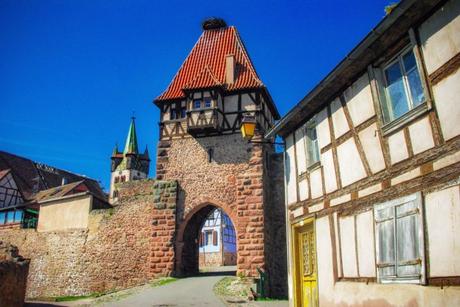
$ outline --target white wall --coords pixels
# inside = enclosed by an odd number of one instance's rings
[[[445,276],[460,276],[460,192],[459,185],[457,185],[443,190],[427,194],[425,198],[425,204],[429,252],[430,276],[434,277]]]

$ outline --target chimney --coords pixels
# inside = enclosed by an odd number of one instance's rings
[[[226,84],[233,84],[235,80],[235,58],[233,54],[229,54],[226,56],[225,76],[225,80]]]

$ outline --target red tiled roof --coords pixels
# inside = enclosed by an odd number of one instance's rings
[[[166,90],[160,96],[156,98],[156,101],[183,98],[184,97],[183,89],[204,88],[212,86],[225,84],[225,68],[226,56],[231,54],[235,56],[236,68],[236,79],[234,83],[225,85],[228,91],[252,88],[259,88],[264,87],[255,70],[235,27],[231,26],[230,27],[208,30],[204,31]]]

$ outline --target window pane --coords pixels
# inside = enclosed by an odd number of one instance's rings
[[[193,107],[194,109],[198,109],[201,108],[201,100],[194,100]]]
[[[394,208],[392,207],[388,207],[386,208],[380,209],[376,211],[376,220],[378,221],[394,217]]]
[[[21,210],[17,210],[15,213],[15,222],[21,222],[22,220],[23,215],[23,211]]]
[[[183,108],[181,110],[181,118],[185,118],[186,116],[186,110],[187,109]]]
[[[205,106],[206,108],[210,108],[211,106],[211,99],[210,98],[206,98],[205,101]]]
[[[14,211],[11,211],[7,212],[7,223],[11,223],[14,222]]]
[[[401,263],[412,260],[416,260],[419,256],[418,254],[417,225],[417,215],[411,215],[397,219],[397,244],[398,264]]]
[[[404,114],[408,111],[408,103],[404,86],[404,82],[402,77],[402,73],[398,62],[385,69],[385,75],[387,82],[387,98],[392,106],[389,106],[390,112],[390,118],[393,119],[397,118]]]
[[[5,212],[0,212],[0,225],[5,223],[5,219],[6,215]]]
[[[403,56],[404,69],[407,71],[405,72],[407,72],[417,67],[415,57],[412,51],[409,52]]]
[[[407,79],[409,84],[411,95],[412,100],[414,107],[420,104],[425,101],[424,93],[423,90],[418,70],[419,69],[415,68],[407,74]]]
[[[379,247],[378,264],[391,264],[395,263],[394,240],[394,220],[387,220],[389,221],[382,222],[377,224],[378,231],[379,235]]]
[[[310,165],[319,161],[319,151],[318,147],[316,129],[314,128],[307,128],[306,131],[307,140],[308,160],[308,164]]]

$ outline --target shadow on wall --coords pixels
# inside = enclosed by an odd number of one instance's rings
[[[234,135],[222,136],[222,135],[214,137],[201,137],[194,138],[202,148],[207,157],[208,162],[214,162],[218,164],[225,164],[248,163],[251,156],[251,145],[244,141],[239,134],[232,134]]]

